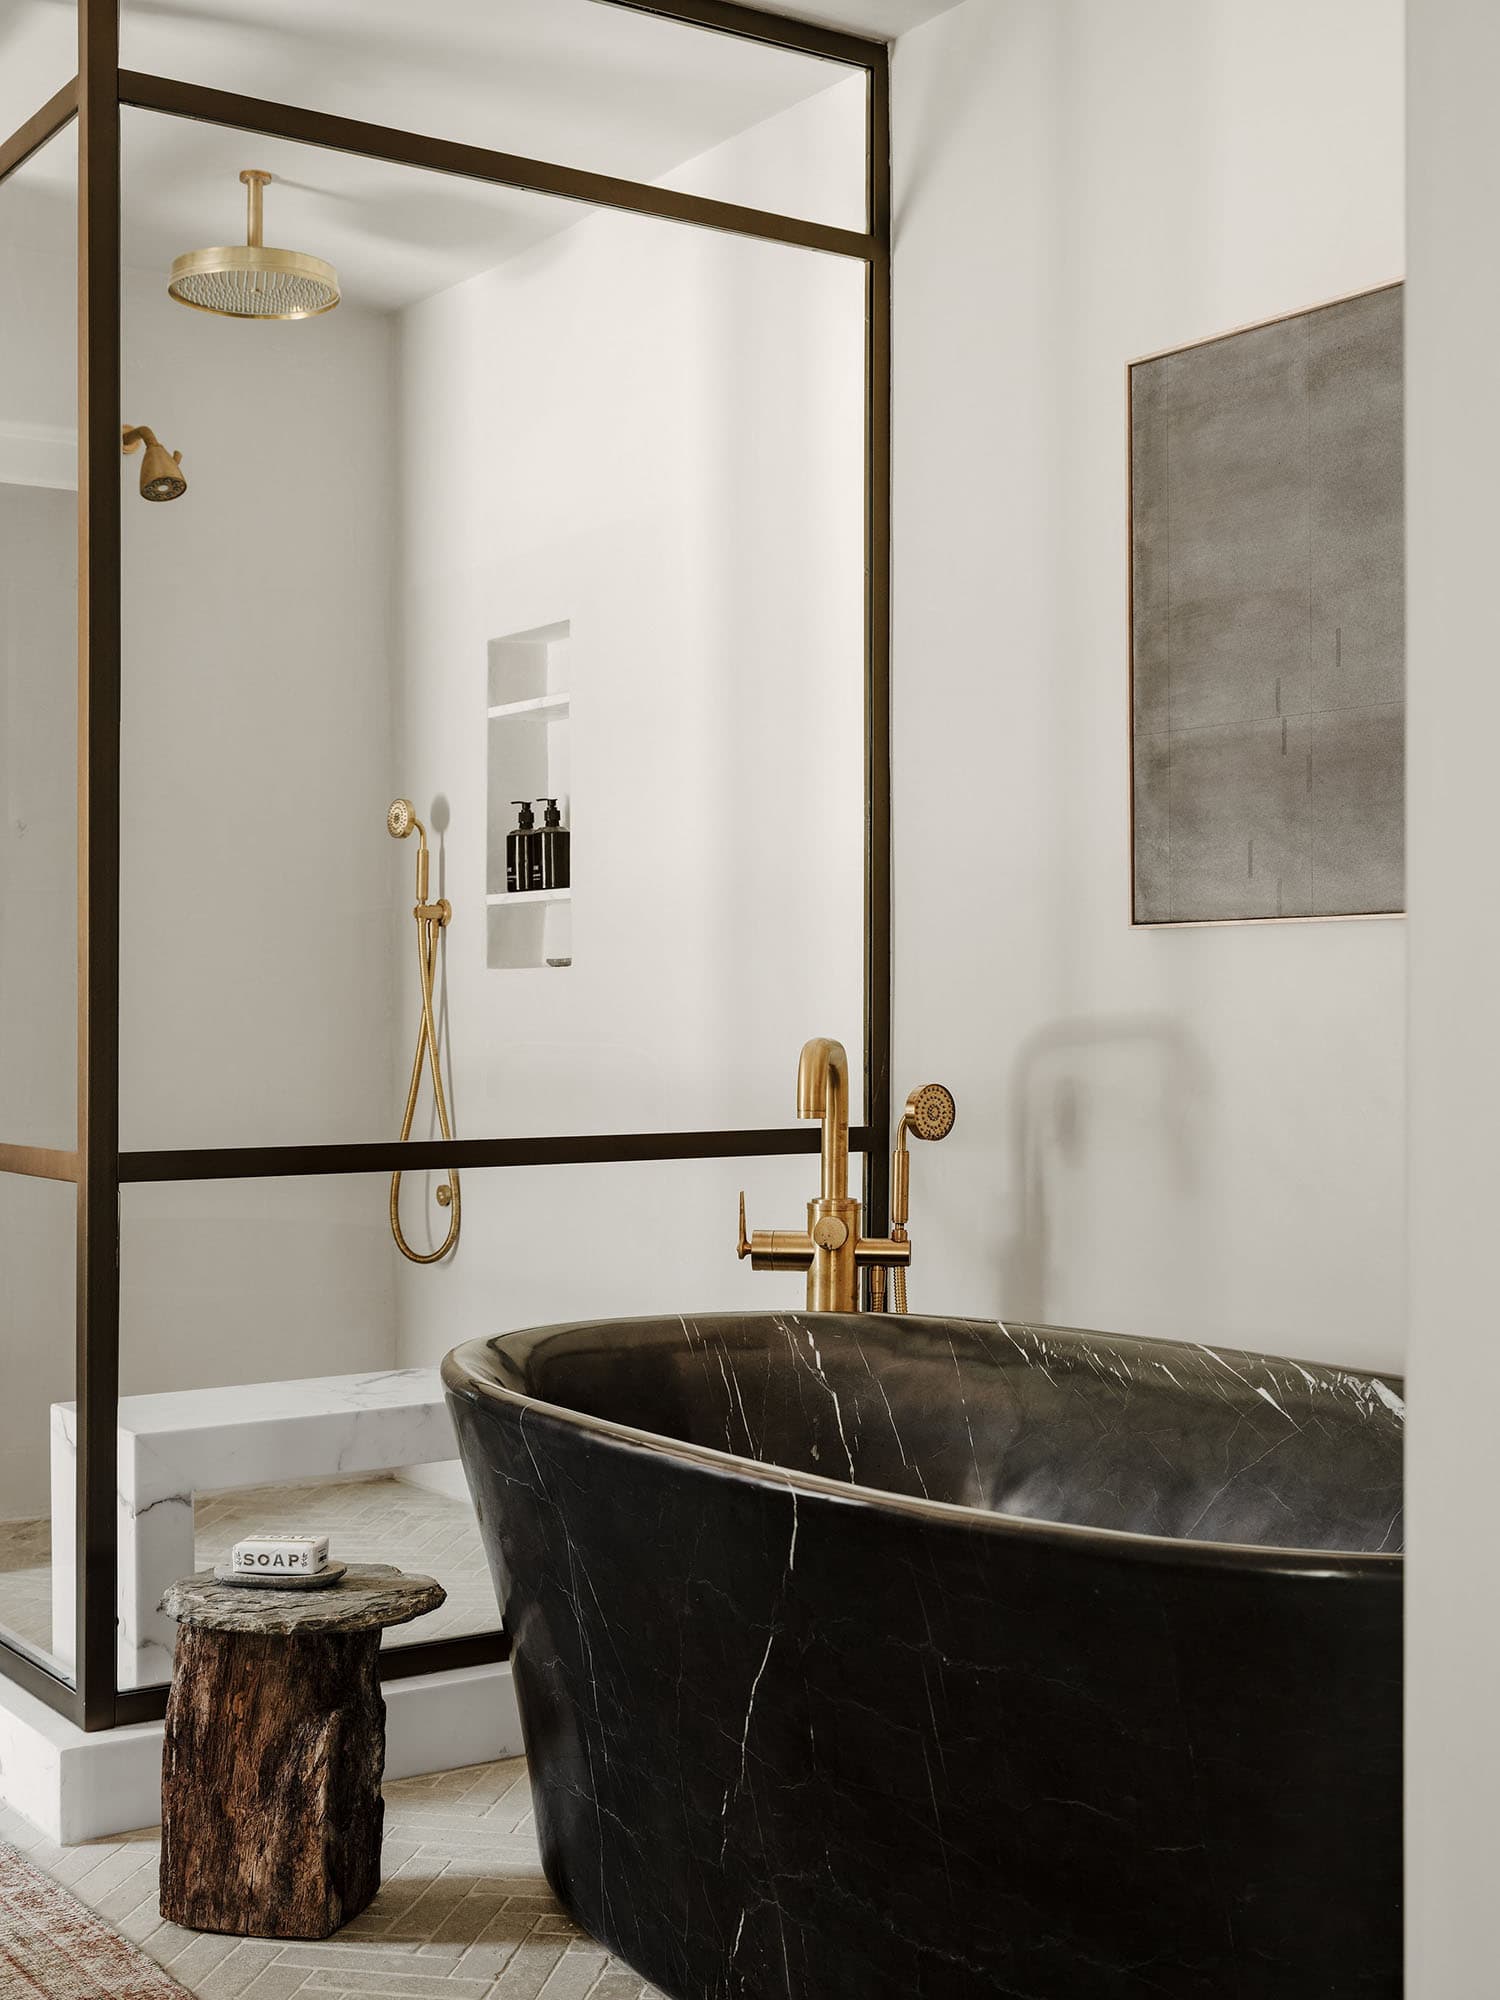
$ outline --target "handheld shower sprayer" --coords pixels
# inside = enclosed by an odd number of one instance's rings
[[[416,876],[416,896],[419,904],[427,903],[429,890],[429,859],[426,829],[416,814],[414,806],[409,799],[397,797],[388,808],[387,828],[393,838],[404,839],[415,831],[419,840]]]
[[[938,1142],[950,1134],[956,1121],[956,1103],[951,1091],[941,1084],[933,1083],[920,1086],[909,1094],[898,1122],[892,1161],[891,1190],[891,1238],[899,1242],[909,1242],[910,1157],[907,1145],[907,1133],[925,1142]],[[891,1310],[900,1315],[907,1312],[906,1266],[893,1265],[891,1276]],[[880,1310],[884,1300],[876,1297],[882,1288],[879,1284],[872,1286],[872,1304]]]
[[[451,919],[451,906],[446,898],[429,902],[429,856],[426,830],[409,799],[397,797],[387,810],[387,830],[394,839],[405,839],[415,832],[419,842],[416,866],[416,901],[413,913],[417,926],[421,1021],[400,1135],[402,1143],[410,1138],[425,1058],[429,1067],[437,1116],[443,1139],[453,1140],[444,1087],[435,1020],[433,992],[441,934]],[[447,1233],[440,1247],[426,1254],[413,1250],[404,1237],[398,1212],[402,1171],[393,1172],[390,1191],[390,1224],[397,1247],[412,1263],[433,1264],[449,1254],[458,1240],[461,1217],[461,1196],[458,1172],[452,1169],[434,1193],[439,1207],[450,1210]]]
[[[900,1123],[924,1141],[935,1142],[947,1136],[956,1122],[956,1104],[952,1093],[943,1085],[935,1083],[921,1086],[909,1095]]]

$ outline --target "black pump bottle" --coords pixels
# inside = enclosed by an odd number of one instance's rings
[[[555,797],[541,800],[545,807],[543,827],[533,834],[533,866],[531,887],[541,889],[556,889],[570,887],[570,831],[561,825],[561,815]]]
[[[513,800],[519,809],[517,827],[508,833],[506,843],[507,892],[524,891],[534,886],[532,878],[536,865],[536,845],[538,838],[531,801]]]

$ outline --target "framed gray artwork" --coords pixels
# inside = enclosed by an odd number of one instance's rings
[[[1129,367],[1133,922],[1148,925],[1391,914],[1404,909],[1404,623],[1403,288],[1398,284],[1135,362]]]

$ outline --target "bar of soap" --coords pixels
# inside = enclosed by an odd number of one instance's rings
[[[292,1573],[303,1574],[314,1573],[326,1567],[330,1540],[327,1535],[267,1536],[248,1537],[235,1542],[231,1552],[231,1568],[236,1572],[254,1572],[270,1575]]]

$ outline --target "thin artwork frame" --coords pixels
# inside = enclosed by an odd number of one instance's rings
[[[1126,493],[1126,644],[1128,667],[1126,702],[1128,788],[1126,805],[1129,929],[1145,933],[1162,934],[1205,929],[1239,929],[1296,924],[1357,923],[1401,921],[1409,914],[1405,908],[1392,910],[1210,918],[1142,919],[1137,914],[1137,797],[1135,743],[1136,685],[1134,413],[1134,375],[1137,368],[1244,334],[1279,325],[1328,308],[1403,288],[1405,277],[1384,280],[1353,293],[1343,293],[1134,356],[1124,363],[1125,387],[1124,462]]]
[[[89,1732],[163,1716],[167,1688],[122,1689],[116,1684],[116,1417],[119,1383],[119,1194],[121,1185],[414,1169],[435,1160],[472,1168],[817,1153],[820,1138],[812,1128],[508,1137],[464,1141],[130,1151],[119,1150],[120,566],[120,110],[126,106],[279,136],[318,146],[854,259],[865,266],[864,679],[866,837],[864,879],[864,1122],[850,1131],[851,1149],[863,1155],[865,1208],[873,1234],[885,1233],[889,1196],[891,913],[890,905],[891,173],[888,44],[724,0],[607,0],[613,5],[864,71],[867,81],[865,231],[851,230],[119,68],[119,0],[78,0],[78,74],[0,145],[0,183],[76,118],[79,128],[79,627],[78,1125],[72,1150],[0,1142],[0,1173],[73,1183],[76,1194],[77,1300],[75,1351],[78,1419],[76,1681],[65,1680],[0,1635],[0,1672]],[[505,1659],[508,1640],[494,1631],[383,1652],[381,1674],[388,1679]]]

